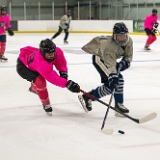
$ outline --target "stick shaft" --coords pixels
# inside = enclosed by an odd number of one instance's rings
[[[117,87],[116,85],[113,91],[112,91],[109,103],[109,105],[105,114],[105,116],[103,120],[102,126],[101,127],[101,131],[103,129],[108,115],[111,104],[115,91],[115,90]],[[119,67],[117,71],[117,75],[119,76],[120,71],[121,67]]]
[[[101,131],[103,129],[108,115],[111,104],[112,100],[115,90],[114,88],[112,95],[111,93],[111,96],[108,106],[105,116],[103,120],[102,126],[101,127]]]

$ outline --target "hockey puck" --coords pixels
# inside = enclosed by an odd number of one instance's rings
[[[119,130],[118,131],[119,133],[124,134],[126,132]]]

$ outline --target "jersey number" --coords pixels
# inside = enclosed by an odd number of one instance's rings
[[[27,61],[28,65],[34,61],[34,57],[35,53],[31,53],[33,54],[29,55]]]

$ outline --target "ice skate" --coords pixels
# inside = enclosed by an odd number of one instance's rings
[[[8,57],[7,59],[4,55],[0,55],[0,60],[3,61],[8,61]]]
[[[38,93],[31,88],[33,87],[30,87],[29,90],[31,93],[37,94]]]
[[[43,105],[43,109],[44,109],[47,115],[52,116],[52,108],[50,104],[46,105]]]
[[[65,40],[64,39],[64,44],[68,44],[69,42]]]
[[[92,99],[91,99],[84,94],[83,95],[79,95],[78,97],[81,104],[85,112],[87,113],[89,113],[87,112],[92,110]],[[94,91],[92,90],[92,91],[88,93],[90,94]]]
[[[115,103],[115,108],[121,112],[124,113],[129,113],[129,111],[123,104],[116,102]],[[118,112],[115,112],[115,116],[118,117],[125,117],[123,115]]]
[[[152,50],[148,47],[150,46],[144,46],[144,50],[148,51]]]

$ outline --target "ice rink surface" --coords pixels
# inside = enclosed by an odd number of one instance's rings
[[[114,111],[110,110],[105,127],[114,129],[113,135],[107,135],[101,132],[101,127],[107,107],[98,102],[93,102],[93,110],[85,114],[77,98],[78,94],[69,92],[68,90],[59,88],[47,82],[49,94],[53,109],[53,117],[47,116],[43,110],[40,101],[36,95],[29,92],[30,83],[20,78],[16,71],[16,60],[18,56],[20,48],[29,45],[37,47],[42,39],[51,38],[52,34],[15,34],[14,38],[7,36],[7,47],[5,56],[9,59],[7,63],[0,62],[0,160],[159,160],[160,158],[160,46],[160,37],[157,37],[157,41],[151,46],[152,51],[144,52],[143,49],[147,36],[132,36],[134,44],[134,57],[130,68],[122,73],[125,80],[124,92],[125,106],[130,109],[129,115],[137,118],[141,118],[153,112],[157,112],[157,117],[151,121],[143,124],[138,124],[126,118],[119,118],[114,116]],[[73,80],[79,84],[83,90],[88,91],[95,88],[101,84],[99,75],[92,64],[91,55],[84,53],[80,48],[94,37],[103,34],[69,34],[69,44],[64,46],[63,42],[64,34],[62,34],[53,41],[63,50],[68,62],[69,74],[69,79]],[[110,96],[100,99],[108,104]],[[124,131],[124,135],[118,133],[118,129]],[[115,104],[113,100],[112,106]]]

